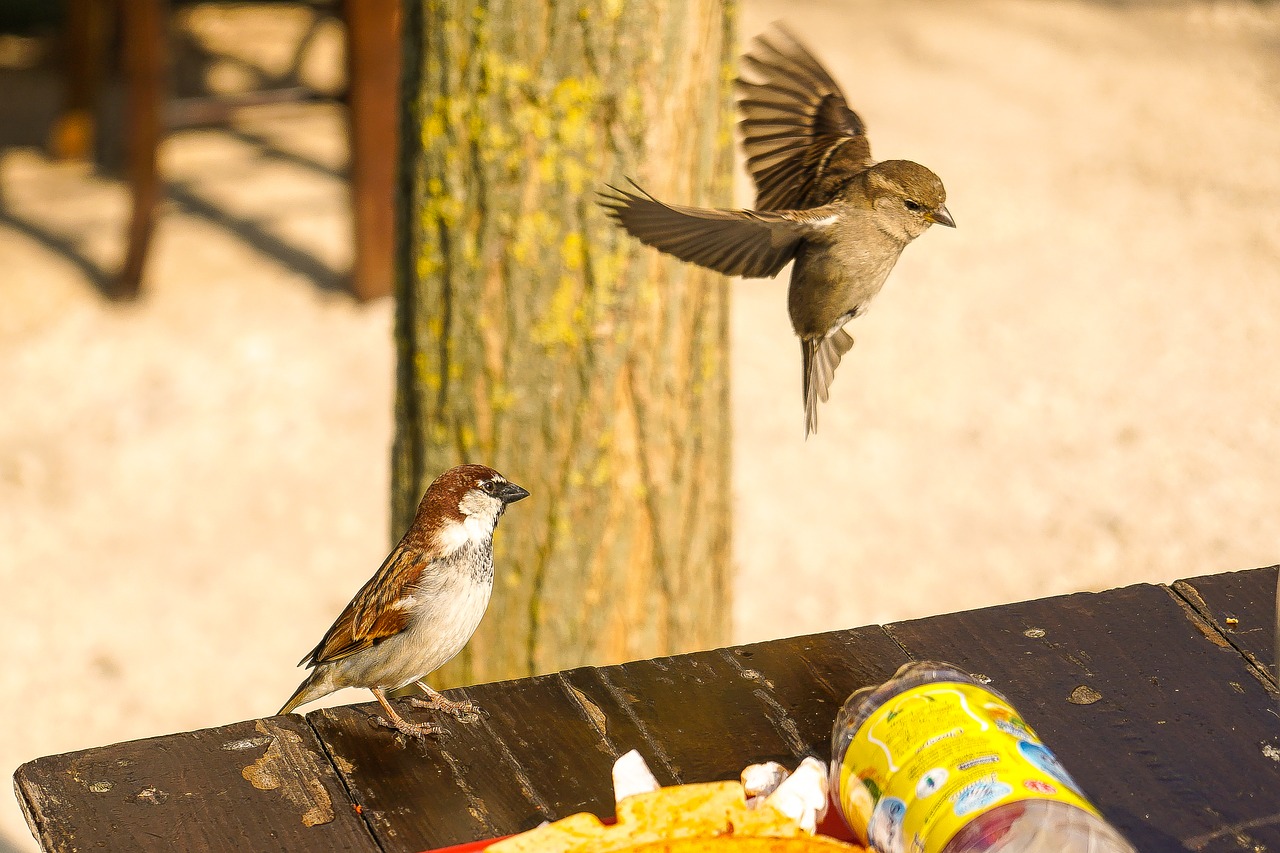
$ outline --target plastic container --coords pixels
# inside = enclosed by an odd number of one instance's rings
[[[837,717],[832,739],[831,792],[845,820],[857,839],[883,853],[1133,853],[1134,848],[1100,816],[1056,759],[1003,696],[948,663],[924,661],[906,664],[883,686],[862,688],[849,697]]]

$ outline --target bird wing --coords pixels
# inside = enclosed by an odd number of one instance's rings
[[[402,543],[390,554],[376,573],[360,590],[342,612],[317,646],[299,665],[315,666],[348,657],[402,631],[407,627],[413,602],[411,589],[418,581],[431,558],[419,548],[406,548]]]
[[[742,61],[758,80],[737,79],[738,105],[742,117],[739,123],[748,168],[757,186],[757,209],[803,209],[829,203],[846,178],[873,165],[864,122],[848,105],[838,85],[819,62],[788,29],[778,23],[773,32],[756,38],[754,47]]]
[[[820,232],[837,220],[837,211],[830,207],[798,211],[788,210],[765,211],[710,209],[671,205],[659,201],[634,184],[638,193],[609,187],[613,194],[602,194],[601,203],[612,217],[641,242],[686,261],[729,275],[755,277],[773,277],[792,259],[801,241]]]

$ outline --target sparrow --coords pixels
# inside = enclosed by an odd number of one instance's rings
[[[492,538],[498,521],[507,507],[530,494],[487,466],[467,463],[444,472],[428,487],[410,527],[371,579],[361,588],[313,650],[299,664],[313,669],[278,713],[287,714],[299,706],[345,687],[369,688],[387,715],[370,721],[414,738],[441,733],[441,728],[429,723],[412,723],[403,719],[389,703],[386,693],[415,683],[427,694],[427,699],[409,699],[412,705],[444,711],[461,720],[473,720],[479,710],[472,702],[452,702],[422,680],[461,651],[477,628],[485,612],[493,586]]]
[[[873,161],[864,123],[848,105],[842,91],[821,64],[784,26],[777,25],[774,34],[757,37],[754,49],[742,58],[754,80],[735,80],[743,148],[757,189],[756,209],[708,209],[663,203],[632,182],[635,192],[610,186],[600,201],[610,216],[639,241],[683,260],[732,276],[772,277],[794,260],[788,296],[789,317],[802,346],[802,375],[806,438],[817,429],[818,401],[827,402],[836,367],[854,342],[843,326],[863,313],[881,288],[905,246],[935,223],[955,228],[941,181],[930,169],[908,160]]]

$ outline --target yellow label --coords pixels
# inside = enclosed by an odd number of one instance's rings
[[[1097,815],[1066,771],[1009,704],[976,684],[930,683],[911,688],[889,699],[864,721],[846,750],[840,766],[839,797],[845,814],[862,840],[883,853],[940,853],[954,835],[973,820],[1001,805],[1026,800],[1051,800],[1070,804]]]

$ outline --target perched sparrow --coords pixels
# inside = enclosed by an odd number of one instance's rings
[[[477,710],[471,703],[449,701],[421,680],[452,658],[467,644],[485,613],[493,585],[492,538],[497,523],[507,506],[528,496],[528,492],[485,465],[466,464],[444,472],[427,489],[409,529],[372,578],[356,594],[315,649],[298,664],[315,668],[278,713],[287,714],[297,707],[344,687],[369,688],[388,716],[373,718],[373,722],[418,737],[441,732],[437,725],[411,723],[398,716],[385,694],[415,682],[429,698],[409,700],[417,706],[445,711],[460,719],[472,718]]]
[[[794,259],[788,299],[790,318],[802,345],[806,437],[817,428],[817,401],[826,401],[836,367],[854,342],[842,326],[864,312],[884,283],[904,247],[934,223],[954,227],[940,179],[928,169],[908,160],[872,161],[864,126],[824,67],[786,29],[778,25],[776,35],[757,38],[754,51],[744,56],[744,63],[758,81],[737,80],[740,126],[748,167],[758,189],[757,210],[706,209],[664,204],[636,186],[637,192],[616,189],[602,201],[613,217],[638,240],[683,260],[734,276],[772,277]]]

